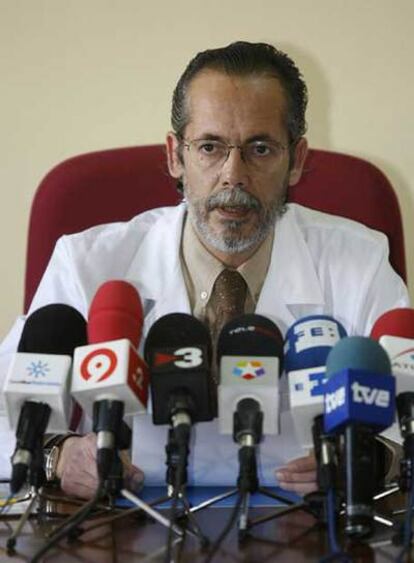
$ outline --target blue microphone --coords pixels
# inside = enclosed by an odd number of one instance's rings
[[[316,416],[323,414],[325,371],[326,359],[333,346],[342,338],[346,337],[346,331],[340,323],[328,315],[313,315],[298,320],[287,331],[284,348],[285,354],[284,363],[288,381],[290,406],[296,437],[303,448],[309,448],[313,446],[311,422]]]
[[[325,385],[324,422],[326,432],[343,433],[346,477],[346,522],[345,529],[347,534],[354,537],[363,537],[369,535],[373,528],[373,502],[378,472],[376,461],[375,435],[391,425],[394,421],[395,413],[395,379],[392,375],[390,359],[384,349],[376,342],[368,338],[355,336],[342,339],[330,352],[327,359],[326,370],[327,381]]]
[[[290,372],[301,369],[314,367],[325,366],[327,357],[331,349],[339,340],[347,335],[346,331],[342,324],[329,315],[312,315],[298,320],[287,330],[285,341],[285,357],[284,364],[286,372]]]

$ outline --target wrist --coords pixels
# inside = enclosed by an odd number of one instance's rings
[[[64,434],[59,434],[48,437],[44,445],[44,464],[46,479],[49,484],[58,484],[62,475],[64,465],[62,462],[63,458],[62,454],[65,447],[69,441],[76,439],[79,435],[72,433],[68,433]]]

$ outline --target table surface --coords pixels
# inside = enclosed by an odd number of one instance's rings
[[[126,514],[127,509],[117,510],[125,514],[123,518],[107,524],[102,517],[91,518],[83,526],[86,530],[81,539],[71,543],[63,541],[48,553],[42,561],[65,563],[139,561],[157,562],[164,561],[168,529],[149,518],[136,514]],[[213,561],[220,562],[242,562],[247,563],[279,561],[300,563],[320,560],[321,556],[329,554],[326,530],[309,512],[298,510],[260,524],[251,529],[247,538],[239,542],[237,527],[233,527]],[[17,524],[17,519],[3,517],[0,521],[0,561],[29,561],[37,549],[43,545],[47,533],[62,519],[49,517],[43,518],[33,517],[26,523],[16,545],[16,554],[11,558],[7,555],[6,546],[8,536]],[[393,562],[400,549],[386,542],[393,534],[383,526],[379,525],[371,543],[347,545],[347,552],[352,553],[353,561]],[[202,531],[211,541],[215,540],[228,521],[232,508],[228,506],[210,507],[196,512],[194,516]],[[197,563],[205,560],[207,554],[201,550],[199,540],[188,534],[183,542],[176,542],[176,561]],[[378,511],[389,517],[393,509],[400,507],[405,503],[402,495],[395,495],[378,505]],[[254,519],[258,517],[276,513],[282,507],[268,506],[252,506],[258,503],[252,502],[249,511],[249,518]],[[53,514],[73,511],[73,505],[50,502],[47,507]],[[159,509],[162,514],[168,516],[168,509]]]

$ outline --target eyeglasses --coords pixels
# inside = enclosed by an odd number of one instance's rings
[[[184,139],[183,145],[188,151],[195,164],[204,169],[212,169],[224,165],[228,158],[232,149],[239,149],[242,160],[248,165],[257,169],[266,169],[271,168],[279,161],[281,154],[289,148],[289,147],[278,142],[257,140],[238,145],[229,144],[219,140],[199,139],[190,140]]]

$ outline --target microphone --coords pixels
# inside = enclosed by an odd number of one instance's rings
[[[218,338],[217,357],[220,367],[220,383],[218,390],[219,429],[222,434],[232,434],[235,442],[239,444],[239,459],[240,469],[238,484],[239,490],[252,492],[257,490],[258,484],[255,448],[261,441],[263,434],[279,434],[279,396],[278,387],[283,355],[283,338],[278,327],[270,320],[257,314],[247,314],[232,320],[224,326]]]
[[[375,434],[380,432],[392,424],[394,420],[395,379],[391,374],[391,365],[387,354],[379,344],[368,338],[355,336],[341,339],[328,355],[326,367],[327,381],[325,385],[324,423],[326,432],[344,433],[345,470],[346,474],[346,533],[351,536],[362,537],[371,533],[373,528],[373,501],[378,473],[376,458]]]
[[[71,365],[74,348],[86,342],[86,322],[80,313],[70,306],[63,304],[50,304],[33,312],[26,320],[16,354],[13,358],[5,381],[4,392],[10,428],[16,429],[16,448],[12,458],[11,493],[16,494],[26,481],[30,467],[32,485],[40,487],[44,480],[43,467],[43,441],[47,426],[52,433],[66,431],[69,423],[70,399],[68,391]]]
[[[123,416],[146,413],[148,393],[148,368],[136,351],[141,335],[143,320],[142,305],[137,291],[130,283],[120,280],[112,280],[101,285],[93,298],[89,311],[87,331],[89,344],[75,349],[73,374],[71,391],[73,396],[93,419],[93,429],[97,434],[97,457],[98,473],[102,482],[107,479],[113,462],[116,448],[122,449],[129,447],[130,431],[123,423]]]
[[[414,374],[414,309],[408,308],[398,308],[389,311],[380,316],[374,324],[371,333],[371,338],[378,340],[381,345],[386,351],[390,357],[391,361],[392,371],[396,378],[397,394],[413,390]]]
[[[178,460],[175,467],[177,471],[175,478],[170,478],[172,467],[168,467],[167,480],[171,484],[181,486],[186,480],[186,467],[191,428],[194,423],[212,420],[215,416],[214,389],[211,374],[211,366],[212,348],[210,335],[207,328],[198,320],[190,315],[182,313],[172,313],[162,317],[155,322],[150,329],[146,339],[144,355],[149,367],[151,383],[152,412],[153,424],[158,425],[169,424],[173,427],[169,433],[169,441],[167,447],[169,462],[174,463],[174,452],[178,454]]]
[[[218,390],[219,431],[223,434],[234,434],[233,416],[239,401],[244,398],[251,398],[258,403],[261,411],[265,413],[263,430],[265,434],[279,434],[279,377],[282,370],[283,346],[283,338],[278,328],[271,320],[256,314],[246,314],[230,321],[222,329],[218,339],[217,348],[217,358],[220,368],[220,383]]]
[[[408,308],[398,308],[387,312],[377,319],[372,329],[371,337],[377,339],[389,355],[391,360],[392,373],[396,376],[397,397],[396,402],[400,432],[403,438],[404,458],[401,462],[401,488],[406,491],[412,488],[410,484],[413,478],[414,462],[414,341],[414,309]],[[396,423],[385,435],[392,439],[398,439]]]
[[[288,381],[290,408],[296,436],[302,448],[307,449],[314,445],[314,438],[310,421],[323,413],[325,373],[326,369],[326,360],[329,353],[339,340],[347,336],[346,331],[342,324],[331,317],[326,315],[312,315],[298,320],[288,329],[285,339],[285,354],[284,363]]]
[[[194,423],[212,420],[215,415],[213,401],[213,383],[210,371],[211,367],[212,348],[210,336],[206,327],[193,316],[183,313],[172,313],[162,317],[155,322],[150,329],[145,343],[144,356],[149,366],[151,381],[151,391],[153,415],[153,421],[155,425],[170,424],[177,411],[186,410]]]

